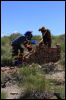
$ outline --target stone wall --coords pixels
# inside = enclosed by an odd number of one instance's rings
[[[24,61],[28,63],[33,63],[31,62],[41,64],[52,62],[56,62],[60,59],[60,55],[61,49],[59,45],[56,45],[56,47],[50,48],[47,47],[43,45],[37,45],[35,49],[35,50],[30,53],[25,57],[24,56]]]

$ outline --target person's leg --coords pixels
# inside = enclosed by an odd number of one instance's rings
[[[49,40],[48,43],[48,47],[51,47],[51,40]]]
[[[19,47],[20,53],[23,53],[24,51],[24,50],[20,45]]]
[[[18,47],[16,46],[12,46],[12,56],[17,56],[18,54]]]
[[[22,61],[24,49],[20,46],[19,47],[20,52],[19,55],[19,61]]]

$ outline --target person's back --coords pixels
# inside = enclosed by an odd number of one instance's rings
[[[12,41],[12,45],[19,45],[25,42],[26,41],[26,37],[25,36],[21,36],[17,38]]]
[[[47,42],[48,47],[51,47],[51,34],[48,28],[46,31],[46,33],[43,37],[43,42],[44,40],[46,44]]]
[[[21,36],[13,40],[11,44],[12,46],[12,57],[16,58],[13,60],[15,60],[15,64],[19,64],[17,63],[20,62],[22,63],[22,59],[24,52],[24,48],[20,45],[23,44],[26,49],[27,47],[27,49],[29,53],[32,49],[33,51],[32,44],[36,44],[38,42],[34,40],[31,40],[33,35],[32,36],[32,31],[28,31],[23,35],[25,36]]]
[[[31,31],[27,31],[24,35],[25,36],[21,36],[15,39],[11,42],[12,48],[12,56],[17,56],[19,52],[22,53],[23,53],[24,49],[21,45],[22,44],[29,50],[33,49],[28,47],[27,47],[26,43],[27,45],[30,41],[32,37],[32,33],[31,35],[32,32]],[[30,47],[31,47],[31,46],[30,45]]]

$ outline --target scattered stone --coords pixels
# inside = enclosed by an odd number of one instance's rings
[[[32,91],[28,92],[29,91],[26,92],[20,96],[20,99],[51,99],[52,97],[56,98],[53,93],[48,93],[46,90],[45,92],[39,91]]]

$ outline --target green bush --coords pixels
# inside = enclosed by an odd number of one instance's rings
[[[61,98],[61,99],[65,99],[65,87],[60,85],[61,86],[54,86],[54,91],[55,93],[59,93]]]
[[[4,82],[6,76],[2,71],[1,73],[1,83],[5,83]]]
[[[65,35],[61,35],[57,36],[52,36],[52,46],[55,46],[56,44],[60,44],[61,47],[61,51],[65,52]]]
[[[30,91],[31,90],[35,89],[33,90],[43,91],[48,90],[49,86],[49,82],[48,85],[47,82],[45,78],[45,76],[46,75],[42,74],[42,70],[38,67],[38,64],[32,64],[32,66],[21,66],[23,67],[18,69],[18,73],[15,74],[17,75],[12,75],[18,77],[17,82],[17,84],[21,87],[23,87]],[[46,87],[47,86],[47,89]]]
[[[65,67],[65,53],[63,52],[61,52],[61,58],[59,62],[61,65]]]
[[[12,33],[9,37],[10,41],[11,41],[18,37],[19,36],[21,36],[21,34],[19,33],[14,34],[16,33]]]
[[[9,75],[3,72],[1,72],[1,84],[3,84],[7,81],[5,80],[8,80]]]
[[[9,41],[9,37],[7,36],[5,36],[1,38],[1,46],[5,46]]]
[[[37,40],[40,41],[41,40],[41,36],[33,36],[32,38],[33,40]]]
[[[1,66],[8,66],[12,65],[12,58],[11,57],[3,56],[1,58]]]
[[[62,42],[61,44],[61,48],[62,52],[65,52],[65,43]]]

